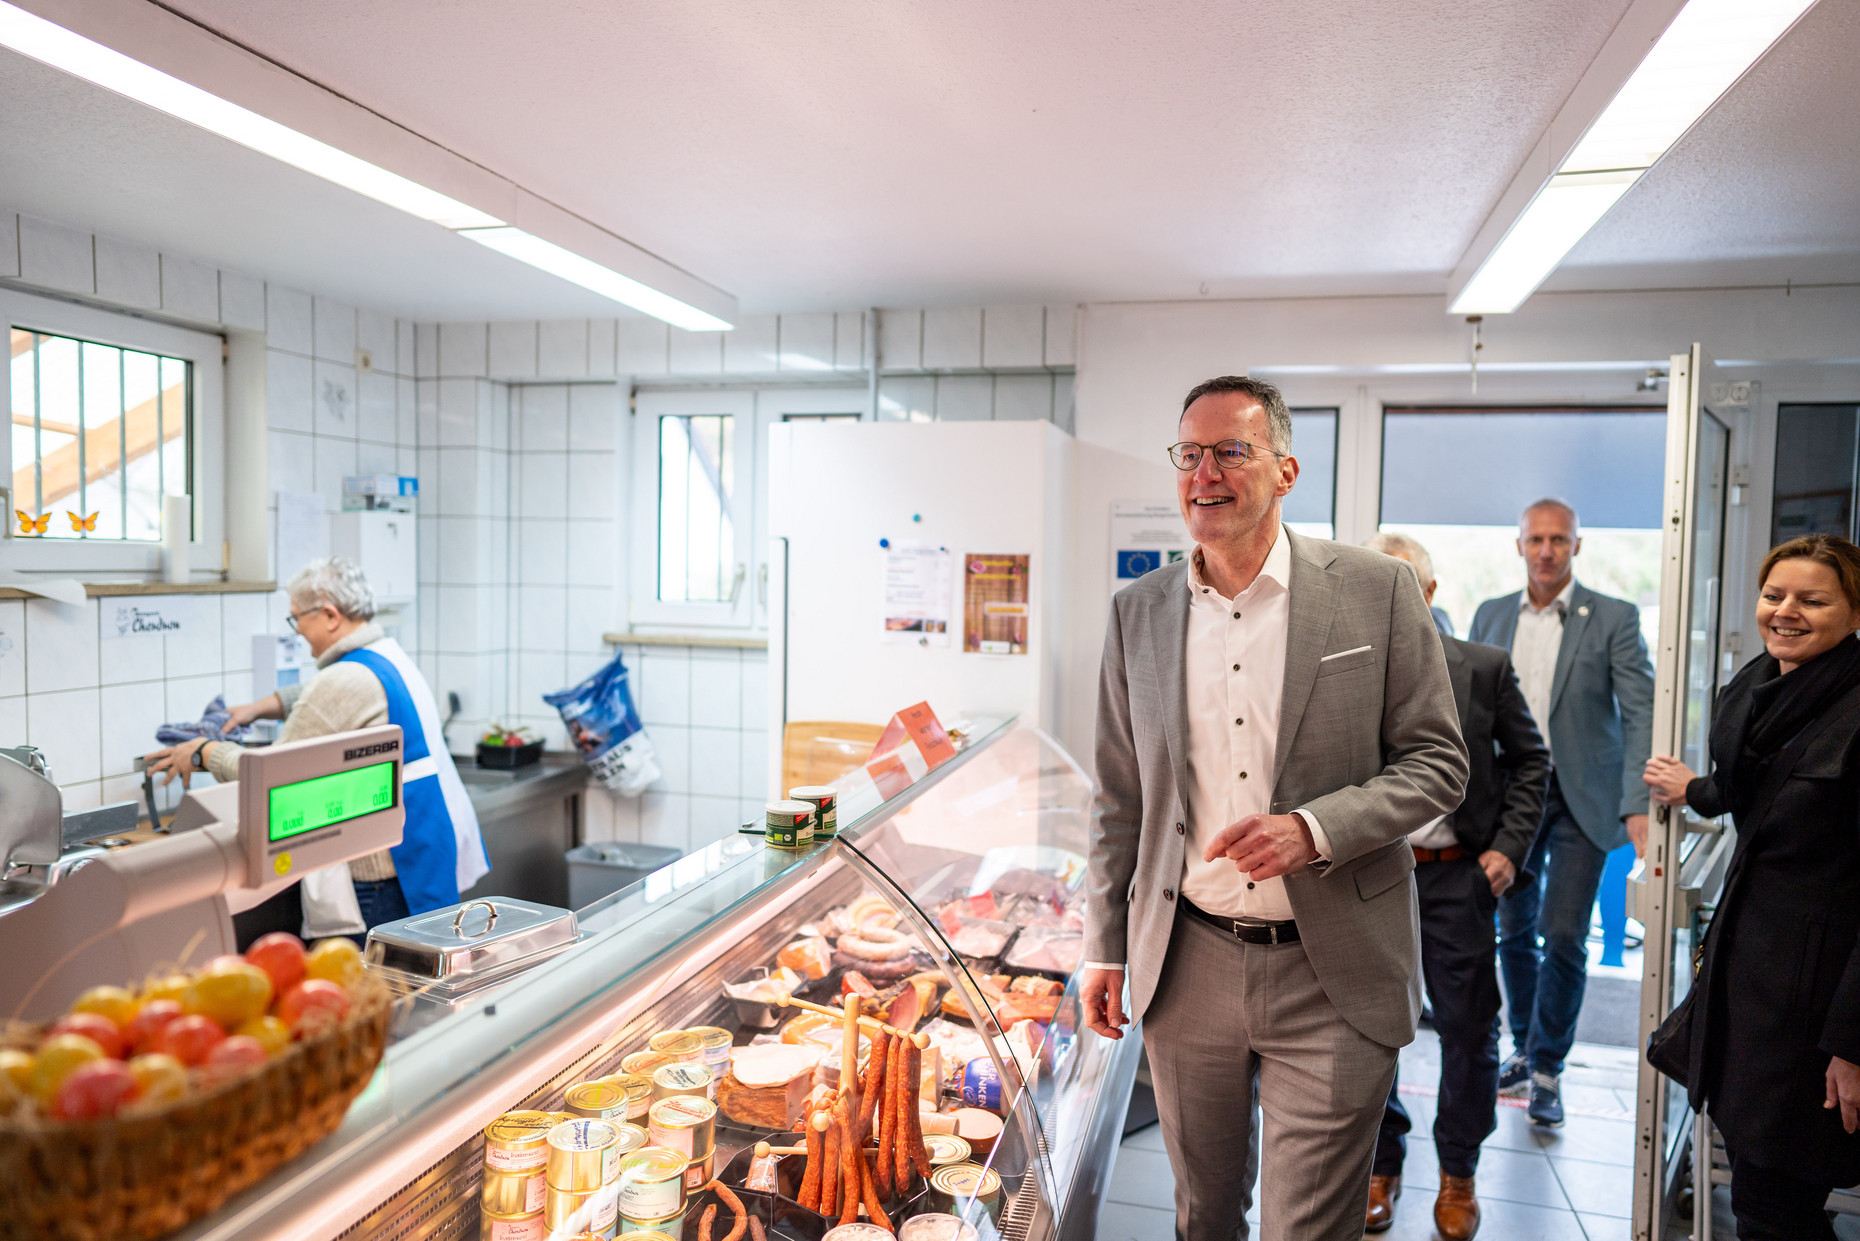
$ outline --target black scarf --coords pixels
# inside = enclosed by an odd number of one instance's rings
[[[1753,674],[1748,710],[1738,727],[1732,750],[1735,757],[1730,774],[1729,802],[1740,819],[1748,809],[1747,800],[1755,796],[1770,765],[1781,750],[1817,720],[1834,702],[1860,682],[1860,642],[1850,638],[1783,675],[1778,660],[1767,654],[1759,655],[1746,670]]]

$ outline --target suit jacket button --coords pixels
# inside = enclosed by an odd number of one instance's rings
[[[1175,826],[1179,835],[1185,835],[1185,825],[1179,821]]]
[[[1174,893],[1173,890],[1165,889],[1163,895],[1166,901],[1173,901],[1174,897]]]

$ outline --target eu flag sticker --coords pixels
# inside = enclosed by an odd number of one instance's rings
[[[1117,578],[1122,579],[1135,579],[1162,565],[1163,557],[1161,550],[1119,550],[1117,554]]]

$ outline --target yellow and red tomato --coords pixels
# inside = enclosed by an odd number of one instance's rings
[[[65,1077],[58,1088],[50,1110],[55,1119],[81,1121],[111,1116],[136,1093],[137,1079],[122,1061],[115,1059],[98,1059],[78,1066]]]
[[[123,1030],[113,1021],[95,1012],[68,1013],[54,1021],[47,1031],[47,1035],[68,1034],[81,1035],[96,1043],[107,1057],[120,1058],[126,1049],[126,1040]]]
[[[185,1096],[188,1089],[187,1068],[174,1057],[162,1052],[135,1056],[126,1066],[136,1081],[136,1089],[132,1097],[134,1102],[154,1105],[175,1101]]]
[[[225,1030],[230,1030],[266,1012],[273,995],[271,979],[263,970],[240,959],[221,957],[194,979],[181,1003],[185,1013],[203,1015],[214,1020]]]
[[[319,941],[308,952],[306,958],[306,974],[308,978],[327,980],[338,984],[347,991],[352,989],[361,981],[364,971],[363,957],[359,948],[351,939],[338,937]]]
[[[328,980],[313,977],[306,979],[289,990],[280,998],[277,1016],[296,1033],[318,1030],[341,1019],[348,1011],[349,999],[342,987]]]
[[[66,1078],[83,1065],[106,1058],[102,1048],[93,1040],[80,1034],[58,1033],[46,1038],[41,1044],[35,1057],[28,1088],[41,1107],[51,1107]]]
[[[275,1056],[287,1048],[292,1040],[291,1030],[278,1016],[266,1015],[244,1023],[234,1032],[236,1036],[248,1036],[257,1040],[269,1056]]]
[[[288,932],[274,932],[260,937],[246,951],[245,958],[247,962],[263,970],[270,977],[276,994],[281,994],[305,976],[307,967],[307,952],[301,940]]]
[[[178,1000],[162,998],[145,1001],[127,1029],[126,1034],[131,1050],[138,1055],[155,1050],[162,1030],[170,1023],[184,1015],[182,1007]]]
[[[200,1014],[187,1014],[168,1024],[163,1030],[157,1042],[156,1050],[173,1057],[189,1067],[203,1064],[214,1047],[225,1038],[224,1029],[210,1017]]]
[[[99,1014],[125,1030],[132,1022],[140,1007],[140,1001],[127,989],[115,986],[98,986],[85,990],[71,1006],[71,1012],[90,1012]]]

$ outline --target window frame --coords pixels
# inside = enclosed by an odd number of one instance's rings
[[[187,565],[191,571],[218,571],[222,566],[221,544],[224,537],[224,338],[215,334],[186,329],[129,314],[101,309],[0,287],[0,314],[7,326],[186,360],[192,364],[194,405],[189,447],[193,518]],[[103,539],[19,538],[13,512],[8,511],[4,559],[8,567],[27,572],[94,573],[160,573],[162,543]],[[13,468],[10,433],[0,445],[0,468],[10,484]]]
[[[748,629],[753,615],[754,582],[752,578],[755,476],[763,455],[757,451],[754,393],[742,390],[714,389],[675,391],[641,391],[635,394],[633,426],[633,510],[637,552],[632,558],[631,623],[651,626]],[[735,558],[743,576],[732,602],[665,602],[658,598],[660,519],[660,442],[662,417],[725,414],[733,417],[736,486],[730,507],[735,533]]]
[[[856,415],[861,421],[870,419],[870,391],[865,385],[819,385],[761,389],[754,391],[756,457],[750,580],[752,591],[753,627],[760,632],[769,628],[769,603],[773,593],[768,580],[770,559],[769,553],[768,474],[770,431],[793,415]]]

